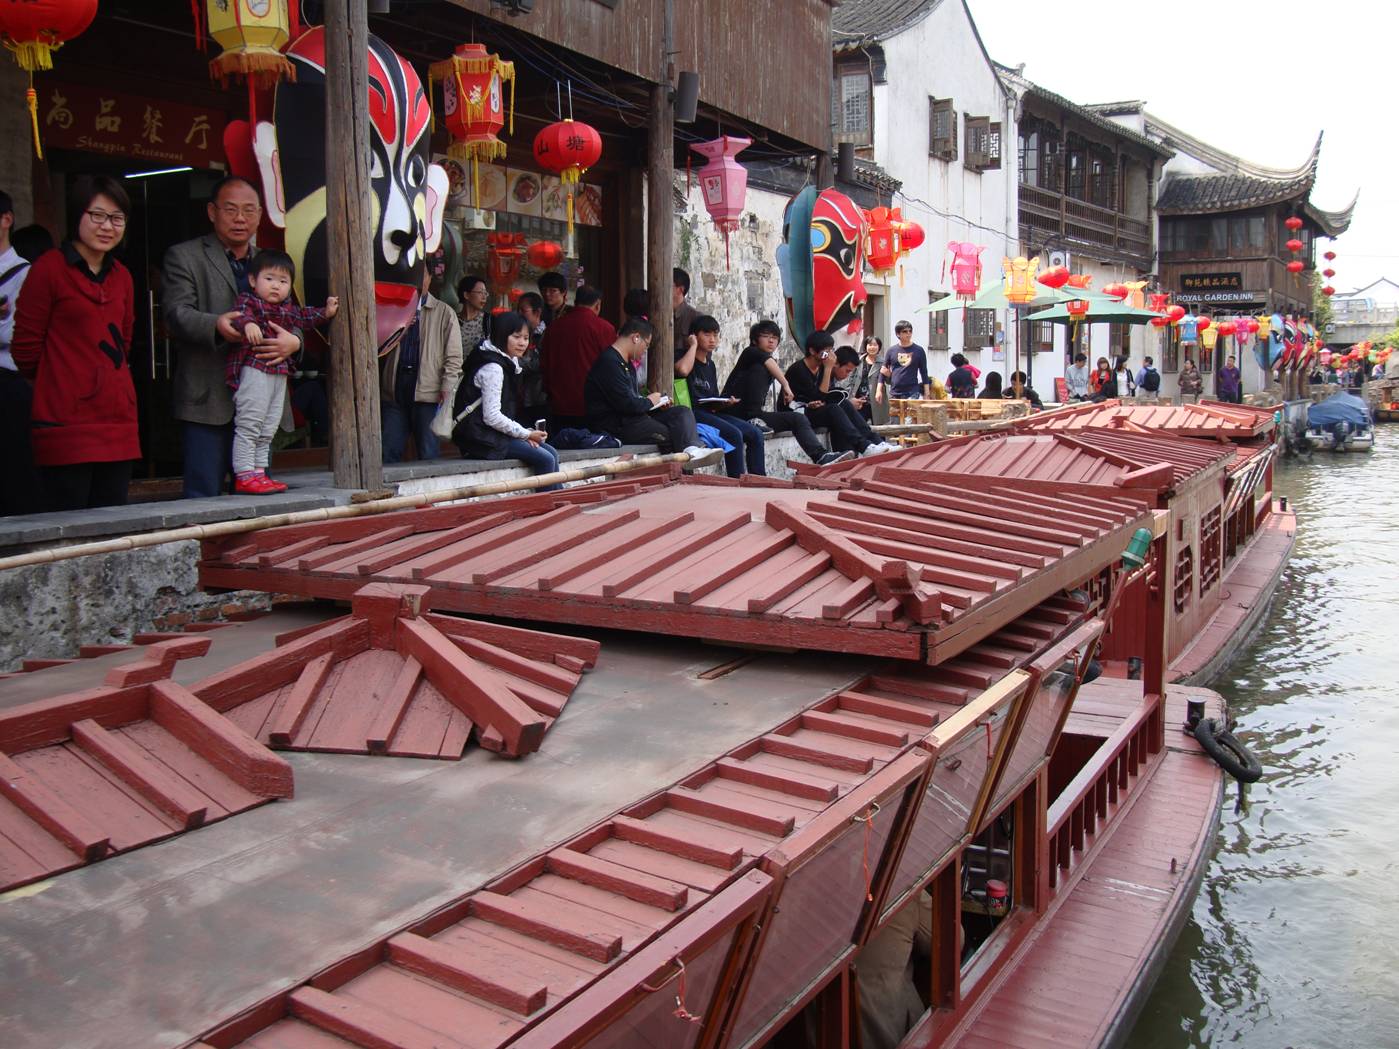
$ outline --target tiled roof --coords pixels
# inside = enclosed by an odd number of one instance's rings
[[[844,0],[831,14],[833,40],[838,48],[866,42],[886,39],[921,21],[939,4],[942,0]]]
[[[1124,139],[1165,158],[1172,156],[1174,151],[1124,125],[1117,123],[1088,106],[1076,103],[1031,81],[1023,75],[1021,69],[996,63],[996,70],[1002,79],[1024,94],[1035,96],[1071,112],[1107,133]]]
[[[1253,438],[1272,431],[1275,425],[1271,410],[1217,403],[1177,405],[1155,405],[1110,400],[1079,405],[1014,420],[1011,425],[1020,432],[1059,432],[1110,429],[1140,433],[1155,432],[1187,437],[1223,438],[1231,440]]]
[[[368,581],[426,584],[425,607],[788,647],[895,657],[936,663],[966,649],[1008,619],[1111,562],[1147,513],[1139,496],[1103,496],[1091,512],[1066,516],[1053,493],[1023,491],[1012,482],[989,478],[975,493],[930,481],[915,488],[867,483],[860,491],[824,491],[781,484],[649,480],[647,484],[594,485],[567,492],[261,532],[255,542],[208,546],[200,577],[206,585],[263,588],[344,599]],[[301,571],[277,552],[313,541],[318,552],[316,567]]]
[[[1162,214],[1192,214],[1231,211],[1279,203],[1308,195],[1316,176],[1313,170],[1304,175],[1284,181],[1234,174],[1170,175],[1158,200],[1157,209]]]

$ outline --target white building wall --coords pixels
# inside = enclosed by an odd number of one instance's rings
[[[888,345],[893,339],[893,324],[902,318],[913,322],[916,343],[927,345],[929,327],[927,315],[912,312],[928,303],[930,293],[951,291],[951,278],[943,271],[947,244],[954,239],[983,245],[983,287],[1001,280],[1001,258],[1018,254],[1015,154],[1016,130],[1004,90],[984,55],[962,3],[943,3],[919,24],[883,42],[888,82],[874,85],[874,161],[904,184],[891,203],[901,207],[905,218],[918,222],[926,231],[925,243],[904,262],[902,280],[895,274],[883,289],[884,304],[877,334]],[[1002,168],[978,173],[964,167],[964,129],[967,114],[1002,123]],[[929,156],[929,98],[952,98],[958,115],[958,158],[948,163]],[[930,372],[942,378],[948,373],[950,354],[963,350],[962,312],[954,310],[949,320],[949,351],[930,352]],[[967,355],[982,371],[1001,370],[1008,375],[1014,356],[1013,342],[1007,341],[1006,362],[994,361],[991,347]],[[996,318],[1014,339],[1004,310]]]

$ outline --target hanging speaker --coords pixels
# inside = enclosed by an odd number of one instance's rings
[[[677,83],[673,93],[673,101],[675,112],[675,122],[688,124],[695,122],[699,95],[699,73],[682,70],[678,75]]]
[[[391,14],[390,0],[368,0],[367,11],[370,14]]]
[[[855,148],[853,143],[847,142],[840,142],[837,147],[837,177],[840,182],[853,183],[855,179]]]

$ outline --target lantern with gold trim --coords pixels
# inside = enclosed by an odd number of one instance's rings
[[[37,113],[37,95],[33,85],[33,72],[52,69],[52,52],[87,29],[97,12],[97,0],[4,0],[0,5],[0,41],[13,55],[18,66],[30,75],[26,98],[36,155],[42,159]]]
[[[534,141],[533,151],[536,162],[545,169],[558,175],[566,191],[566,209],[568,233],[571,242],[574,220],[574,193],[581,176],[602,157],[602,140],[596,129],[584,123],[565,118],[547,126],[538,133]]]
[[[282,52],[290,39],[290,20],[287,0],[206,0],[206,31],[223,49],[222,54],[210,61],[210,75],[226,84],[231,77],[243,76],[259,89],[269,89],[284,80],[295,81],[295,69]]]
[[[1027,306],[1037,297],[1036,280],[1039,258],[1027,259],[1023,256],[1013,258],[1003,257],[1004,291],[1007,301],[1014,305]]]
[[[469,161],[472,174],[473,207],[480,209],[479,164],[505,157],[508,147],[496,137],[509,120],[509,130],[513,135],[513,119],[515,72],[513,63],[505,61],[478,43],[467,43],[458,46],[452,57],[429,66],[429,81],[441,81],[443,93],[443,117],[452,138],[447,155],[465,166]],[[511,95],[508,112],[503,97],[505,82],[510,83]]]

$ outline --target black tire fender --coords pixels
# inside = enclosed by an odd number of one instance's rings
[[[1262,777],[1262,768],[1257,758],[1227,730],[1220,727],[1215,719],[1202,719],[1193,730],[1194,737],[1217,764],[1241,783],[1255,783]]]

